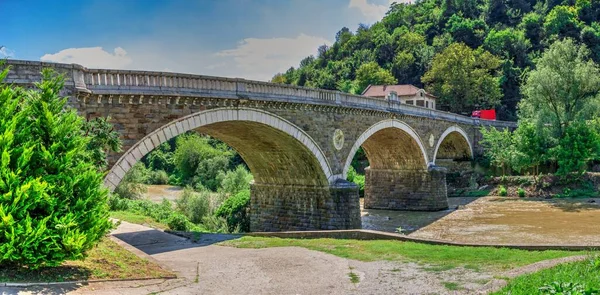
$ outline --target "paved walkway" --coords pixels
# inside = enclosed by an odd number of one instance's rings
[[[367,263],[341,258],[328,254],[296,247],[257,249],[241,249],[214,245],[217,242],[236,237],[229,235],[203,235],[199,243],[193,243],[186,239],[143,226],[123,222],[112,235],[148,254],[161,265],[176,272],[180,278],[173,280],[154,280],[148,281],[95,283],[85,286],[67,286],[47,288],[12,289],[6,288],[0,293],[7,294],[158,294],[456,294],[443,286],[443,281],[452,281],[472,290],[481,287],[484,282],[492,278],[491,274],[477,273],[463,269],[458,269],[442,272],[424,271],[422,265],[411,263],[373,262]],[[352,283],[350,279],[351,272],[359,277],[360,283]]]

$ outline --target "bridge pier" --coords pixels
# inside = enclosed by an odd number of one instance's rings
[[[444,210],[448,208],[446,177],[445,168],[434,167],[424,170],[398,170],[376,169],[369,168],[365,169],[365,186],[364,207],[369,209],[405,210],[424,211],[433,211]]]
[[[344,180],[339,180],[328,186],[307,186],[285,185],[252,184],[251,188],[250,221],[250,230],[257,232],[316,230],[332,230],[361,228],[359,194],[357,186]]]

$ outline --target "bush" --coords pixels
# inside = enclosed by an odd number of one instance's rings
[[[187,217],[192,223],[198,224],[202,222],[203,217],[210,213],[210,203],[209,196],[210,192],[205,191],[203,192],[195,192],[188,188],[187,187],[178,199],[177,198],[176,204],[177,210]]]
[[[524,197],[526,196],[526,193],[524,189],[522,188],[518,188],[517,192],[519,197],[523,198]]]
[[[56,266],[67,260],[81,259],[108,232],[112,225],[108,218],[108,191],[103,186],[103,177],[88,149],[90,138],[83,134],[84,119],[66,105],[67,99],[57,96],[63,86],[63,79],[46,70],[43,73],[43,82],[36,84],[37,90],[28,90],[0,84],[0,152],[2,160],[0,164],[0,188],[2,195],[0,204],[0,265],[15,265],[36,268],[44,266]],[[7,76],[8,69],[0,72],[0,82]]]
[[[163,170],[159,170],[155,171],[150,171],[148,176],[147,183],[150,184],[160,185],[164,185],[169,183],[169,175]]]
[[[213,215],[206,215],[208,216],[204,216],[202,220],[202,224],[207,231],[215,233],[232,233],[237,231],[233,231],[229,230],[228,224],[226,219],[222,217],[218,217]]]
[[[117,195],[111,194],[108,199],[109,209],[109,210],[114,211],[127,211],[130,207],[130,200],[128,199],[122,198]]]
[[[172,230],[179,231],[186,231],[190,228],[189,227],[188,225],[190,221],[187,218],[187,217],[179,213],[176,213],[171,215],[167,222],[168,227]]]
[[[250,204],[250,190],[243,190],[225,200],[221,206],[215,211],[215,216],[220,217],[226,218],[229,232],[246,232],[250,231],[250,222],[247,210]]]
[[[221,184],[221,191],[230,194],[235,194],[243,190],[250,190],[250,183],[253,179],[252,175],[244,166],[240,165],[235,168],[237,169],[223,174]]]
[[[498,191],[499,196],[507,196],[507,189],[502,185],[500,185]]]
[[[145,184],[143,184],[147,182],[149,172],[142,162],[138,162],[126,173],[124,177],[120,183],[115,189],[114,193],[118,195],[123,198],[132,199],[137,199],[142,198],[143,194],[147,192],[147,188]]]
[[[350,167],[347,174],[347,180],[356,184],[359,188],[359,193],[362,198],[364,195],[365,179],[365,175],[358,174],[354,168],[355,167],[350,166]]]

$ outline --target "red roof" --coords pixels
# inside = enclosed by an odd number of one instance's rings
[[[388,94],[393,91],[399,96],[413,96],[417,94],[421,89],[412,85],[407,84],[405,85],[370,85],[363,91],[362,95],[372,97],[387,97]],[[434,97],[434,96],[425,92],[427,96]]]

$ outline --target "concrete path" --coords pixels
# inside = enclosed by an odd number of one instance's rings
[[[237,237],[230,235],[203,235],[199,243],[194,243],[186,239],[144,226],[123,222],[112,235],[148,254],[161,265],[176,272],[180,278],[173,280],[155,280],[147,281],[95,283],[85,286],[67,286],[47,288],[11,289],[6,287],[1,294],[157,294],[353,294],[458,294],[445,288],[442,282],[449,281],[456,282],[462,287],[472,290],[479,288],[492,278],[491,274],[477,273],[463,269],[457,269],[441,272],[425,271],[423,265],[411,263],[373,262],[367,263],[341,258],[328,254],[296,247],[257,249],[242,249],[218,246],[214,243]],[[350,272],[359,277],[359,283],[351,283]],[[469,293],[467,289],[459,293]]]

